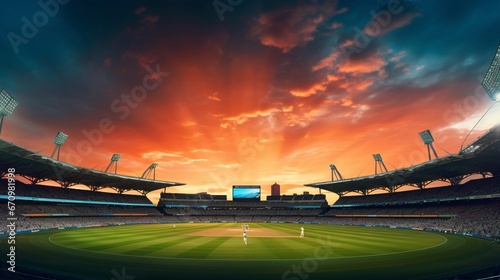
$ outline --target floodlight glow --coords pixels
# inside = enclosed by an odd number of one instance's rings
[[[472,153],[476,151],[480,146],[478,145],[474,145],[470,146],[464,150],[464,153]]]
[[[4,88],[0,92],[0,115],[3,116],[7,116],[11,115],[16,107],[17,107],[18,103]]]
[[[420,137],[424,143],[425,144],[430,144],[434,142],[434,140],[430,132],[430,130],[426,130],[419,133],[419,135]]]
[[[494,102],[499,101],[500,99],[499,92],[500,94],[500,44],[496,53],[492,60],[491,64],[481,84],[488,95]]]
[[[67,139],[68,137],[69,136],[61,132],[58,132],[54,140],[54,144],[55,144],[59,146],[63,145]]]
[[[380,154],[374,154],[372,155],[375,161],[382,161],[382,158]]]
[[[112,161],[118,161],[121,157],[121,155],[119,154],[113,154],[111,160]]]

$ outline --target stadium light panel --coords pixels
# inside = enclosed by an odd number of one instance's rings
[[[375,161],[382,161],[382,158],[380,154],[373,154],[373,157]]]
[[[54,144],[60,146],[64,144],[68,137],[69,136],[61,132],[58,132],[54,140]]]
[[[118,161],[121,157],[121,155],[119,154],[113,154],[111,160],[112,161]]]
[[[467,153],[472,153],[476,151],[480,146],[478,145],[472,145],[470,146],[463,150],[465,151],[462,152]]]
[[[12,114],[16,107],[17,107],[18,103],[4,88],[0,92],[0,115],[4,116],[8,116]]]
[[[421,132],[420,131],[419,135],[422,140],[424,143],[425,144],[431,144],[435,141],[434,140],[430,132],[430,130],[426,130]]]

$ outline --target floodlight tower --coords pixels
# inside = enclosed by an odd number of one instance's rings
[[[11,115],[16,107],[17,107],[18,103],[4,88],[0,92],[0,134],[1,134],[4,117],[7,116]]]
[[[500,45],[499,45],[495,54],[493,58],[490,66],[481,84],[491,100],[495,102],[500,101]]]
[[[55,147],[51,155],[51,158],[54,158],[55,153],[57,152],[57,158],[55,159],[59,160],[60,152],[60,147],[64,144],[68,137],[69,136],[61,132],[58,132],[54,140]]]
[[[439,158],[434,148],[432,142],[433,144],[434,140],[431,134],[430,130],[426,130],[421,132],[420,131],[419,135],[421,139],[427,147],[428,153],[428,157],[430,161],[431,159],[431,155],[430,151],[432,150],[435,157],[435,158]]]
[[[337,180],[342,180],[344,179],[334,164],[330,164],[329,166],[331,170],[332,181],[334,181],[334,177]]]
[[[153,177],[153,180],[155,180],[155,171],[158,164],[156,163],[152,163],[144,172],[141,177],[142,178],[147,178],[151,173]]]
[[[475,128],[484,117],[500,100],[500,45],[499,45],[486,74],[481,83],[485,91],[489,97],[494,102],[485,112],[472,128],[464,139],[460,147],[460,152],[464,151],[462,150],[463,146],[465,142]]]
[[[380,154],[374,154],[372,155],[375,161],[375,174],[378,174],[378,169],[380,169],[380,171],[388,172],[388,171],[384,163]]]
[[[117,163],[121,156],[120,154],[113,154],[111,158],[111,160],[108,166],[107,167],[104,172],[108,172],[109,168],[114,165],[114,174],[118,173],[117,172]]]

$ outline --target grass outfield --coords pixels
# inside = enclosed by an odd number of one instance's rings
[[[16,236],[16,267],[19,271],[23,268],[60,275],[61,279],[112,279],[116,280],[167,279],[370,279],[440,279],[481,269],[500,264],[500,244],[469,237],[429,232],[369,227],[302,224],[275,224],[251,223],[248,232],[248,245],[244,245],[242,234],[242,223],[213,223],[209,224],[178,224],[175,229],[170,224],[130,225],[47,231]],[[1,238],[1,252],[8,252],[6,238]],[[300,226],[305,226],[305,238],[299,238]]]

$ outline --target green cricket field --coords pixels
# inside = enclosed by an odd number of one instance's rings
[[[424,231],[371,227],[313,224],[275,223],[249,223],[247,245],[243,242],[243,223],[188,223],[175,225],[169,224],[141,224],[43,231],[36,233],[16,235],[15,258],[16,272],[5,272],[3,274],[36,271],[50,279],[110,279],[114,280],[169,279],[284,279],[294,280],[315,279],[444,279],[500,265],[500,244],[485,240],[464,236]],[[0,239],[3,257],[10,250],[5,237]],[[305,236],[300,238],[300,227],[305,227]]]

